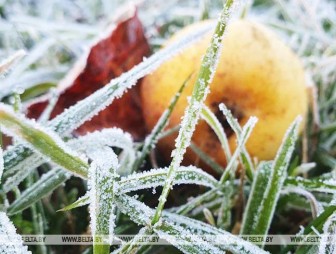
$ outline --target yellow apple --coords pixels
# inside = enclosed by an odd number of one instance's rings
[[[206,104],[215,114],[223,125],[228,137],[231,151],[236,147],[236,137],[228,125],[218,107],[219,103],[224,103],[238,120],[242,126],[250,116],[256,116],[259,120],[246,145],[251,156],[263,160],[273,159],[280,145],[286,130],[298,114],[305,117],[307,109],[307,96],[303,66],[298,57],[268,28],[261,24],[245,20],[240,20],[231,23],[224,38],[221,55],[215,76],[210,86],[210,93],[206,100]],[[169,125],[171,127],[178,125],[187,105],[187,98],[191,94],[202,58],[210,42],[211,32],[204,38],[165,63],[152,74],[145,77],[141,86],[141,98],[146,127],[151,130],[169,104],[170,100],[185,80],[193,73],[171,117]],[[200,121],[193,135],[193,142],[219,163],[225,166],[226,162],[224,154],[217,137],[211,129],[204,121]],[[175,145],[176,134],[163,139],[159,143],[159,148],[165,159],[169,159],[171,152]],[[196,30],[210,22],[206,21],[194,24],[183,29],[176,34],[166,43],[168,44],[184,36],[191,30]],[[188,163],[193,163],[198,159],[192,151],[188,150],[185,157]]]

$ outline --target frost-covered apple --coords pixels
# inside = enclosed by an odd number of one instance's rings
[[[206,104],[215,114],[222,124],[228,137],[231,150],[236,147],[236,137],[228,125],[218,107],[219,103],[224,103],[243,126],[250,116],[257,116],[259,120],[247,143],[247,149],[253,157],[257,157],[260,161],[273,159],[287,128],[297,115],[305,117],[307,109],[307,98],[303,66],[299,59],[273,32],[263,25],[250,21],[240,20],[231,23],[224,39],[221,55],[215,76],[210,86],[210,93],[206,100]],[[187,105],[187,98],[191,94],[202,58],[210,41],[211,33],[164,64],[156,71],[144,79],[141,89],[141,95],[146,126],[149,130],[153,128],[162,113],[167,107],[170,100],[185,80],[192,75],[171,117],[169,125],[171,127],[178,125]],[[226,164],[225,155],[215,134],[204,121],[200,121],[193,136],[193,142],[222,165]],[[168,160],[175,143],[176,136],[172,135],[160,141],[159,148],[164,157]],[[196,23],[181,30],[167,43],[169,44],[193,30],[199,29],[210,21]],[[185,157],[190,164],[198,157],[189,149]]]

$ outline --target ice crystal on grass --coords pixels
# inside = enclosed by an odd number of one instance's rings
[[[0,74],[4,74],[3,73],[8,71],[13,65],[14,64],[23,57],[26,53],[24,50],[19,50],[12,55],[1,61],[0,66]]]
[[[90,166],[88,179],[90,203],[89,208],[91,220],[90,224],[92,233],[93,236],[100,235],[108,235],[112,237],[115,224],[115,211],[116,207],[114,203],[114,187],[116,176],[117,178],[116,171],[118,167],[118,161],[117,157],[111,148],[106,147],[91,154],[93,157],[93,161]],[[109,239],[111,242],[112,238]]]
[[[42,156],[48,161],[51,161],[82,177],[86,175],[87,167],[86,162],[82,160],[79,155],[69,148],[58,135],[34,121],[26,118],[23,115],[15,113],[11,108],[1,103],[0,108],[0,125],[5,133],[20,140],[33,150]]]
[[[164,168],[160,169],[153,169],[149,171],[140,173],[133,174],[126,177],[122,177],[118,184],[117,190],[118,194],[144,189],[148,189],[153,188],[164,185],[167,176],[168,168]],[[175,179],[174,184],[196,184],[206,186],[212,188],[217,188],[218,183],[215,178],[208,174],[202,170],[193,166],[185,167],[182,166],[177,170]]]
[[[312,193],[308,191],[303,188],[298,187],[294,187],[290,186],[292,187],[287,187],[282,190],[281,193],[281,194],[294,193],[305,197],[310,203],[311,207],[312,217],[315,218],[319,215],[320,215],[323,210],[323,209],[322,205],[318,202]]]
[[[330,216],[323,226],[323,234],[321,238],[320,243],[318,250],[318,254],[328,254],[335,253],[336,251],[336,215],[334,214]]]
[[[254,245],[239,238],[225,231],[221,230],[199,221],[175,214],[164,212],[160,221],[153,226],[153,230],[162,238],[166,240],[178,248],[186,253],[222,253],[225,251],[229,251],[233,253],[256,253],[254,254],[269,253]],[[131,197],[125,195],[121,195],[116,197],[118,208],[124,213],[130,216],[133,221],[143,225],[147,225],[154,213],[154,210]],[[213,237],[207,241],[205,237]],[[214,242],[210,240],[216,240],[221,242]]]
[[[23,191],[19,197],[8,207],[8,212],[10,215],[20,212],[33,204],[39,200],[64,183],[70,177],[70,173],[60,168],[55,168],[42,175],[39,180]]]
[[[16,232],[16,230],[13,224],[4,212],[0,212],[0,237],[1,235],[0,242],[0,253],[9,254],[32,254],[30,253],[32,252],[28,251],[27,247],[23,245],[23,242],[21,238]]]
[[[289,164],[298,134],[299,125],[301,121],[301,117],[297,117],[288,129],[282,143],[272,164],[272,168],[268,183],[265,190],[262,201],[259,206],[257,211],[254,211],[254,222],[253,226],[255,234],[266,234],[268,230],[274,214],[275,209],[278,199],[280,195],[281,189],[287,176],[287,168]]]

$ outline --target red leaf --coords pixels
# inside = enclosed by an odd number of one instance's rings
[[[105,36],[92,46],[87,56],[79,60],[65,78],[60,83],[58,89],[62,91],[54,110],[51,115],[52,118],[61,113],[65,109],[88,96],[114,78],[120,75],[142,61],[143,57],[149,53],[149,46],[144,34],[143,26],[137,16],[135,8],[124,12],[118,19],[114,26],[109,28]],[[121,98],[115,100],[112,104],[89,121],[85,123],[74,132],[81,135],[92,131],[110,127],[119,127],[126,131],[131,133],[135,139],[143,139],[145,132],[139,98],[138,85],[126,92]],[[28,107],[28,117],[38,118],[41,113],[47,104],[46,99],[41,99],[36,101]]]

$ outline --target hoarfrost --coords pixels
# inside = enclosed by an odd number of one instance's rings
[[[92,152],[93,161],[90,166],[88,177],[89,199],[90,201],[89,208],[91,220],[90,223],[92,234],[93,236],[98,235],[110,235],[109,242],[111,242],[114,228],[115,211],[116,207],[114,203],[114,183],[116,176],[117,178],[116,172],[118,165],[118,160],[116,154],[110,148],[106,147],[93,153]]]
[[[168,168],[161,168],[159,169],[153,169],[149,171],[140,173],[133,174],[126,177],[122,177],[117,186],[116,191],[119,194],[144,189],[154,188],[159,186],[163,186],[165,183],[168,171]],[[212,188],[217,188],[218,184],[217,180],[202,170],[193,166],[184,167],[182,166],[177,169],[174,184],[196,184],[206,186]]]
[[[330,216],[323,226],[323,234],[321,238],[319,247],[318,252],[318,254],[332,254],[336,253],[336,244],[335,246],[336,240],[336,215],[334,214]]]
[[[16,233],[16,230],[13,224],[4,212],[0,212],[0,237],[1,235],[0,244],[0,253],[19,254],[31,254],[31,253],[23,244],[22,238]]]

